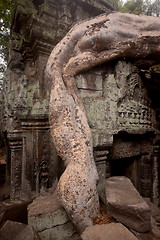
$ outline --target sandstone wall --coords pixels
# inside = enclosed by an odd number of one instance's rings
[[[5,135],[7,148],[7,182],[10,182],[12,191],[11,196],[12,198],[29,196],[56,185],[63,168],[50,138],[48,118],[49,103],[49,99],[51,84],[50,79],[45,79],[45,66],[52,49],[64,36],[73,24],[81,20],[98,15],[104,12],[109,12],[116,8],[111,1],[107,0],[100,1],[76,0],[72,1],[60,0],[16,0],[16,6],[13,19],[11,33],[10,53],[7,73],[4,80],[3,93],[3,118],[2,127]]]

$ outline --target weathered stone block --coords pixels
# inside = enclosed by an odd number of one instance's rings
[[[62,225],[58,225],[52,228],[47,229],[43,230],[45,231],[39,232],[39,235],[42,240],[44,239],[61,240],[69,240],[69,239],[73,240],[75,239],[80,240],[80,238],[77,233],[76,235],[74,232],[73,224],[69,221],[69,222]]]
[[[7,221],[1,229],[0,232],[0,240],[40,240],[39,236],[36,233],[31,226],[29,226],[25,224],[19,223],[17,222]]]
[[[112,177],[107,179],[105,188],[106,194],[106,201],[108,212],[110,215],[114,217],[117,221],[122,223],[128,227],[139,232],[145,232],[150,231],[151,227],[150,216],[150,208],[134,187],[130,180],[126,177],[122,176],[123,177],[116,176],[118,177]]]
[[[152,235],[154,236],[153,240],[156,239],[160,239],[160,231],[155,220],[151,217],[151,226],[152,230],[150,231],[152,231]]]
[[[160,208],[151,202],[148,198],[144,198],[144,199],[147,203],[149,206],[151,210],[151,215],[152,217],[157,223],[158,224],[160,225]]]
[[[29,205],[28,210],[28,222],[34,229],[39,235],[41,239],[55,239],[57,240],[72,239],[72,235],[74,240],[76,236],[77,238],[79,237],[75,230],[73,225],[66,213],[66,212],[61,206],[58,201],[57,196],[55,191],[54,194],[47,195],[45,196],[41,196],[37,198]]]
[[[81,74],[77,75],[76,79],[77,85],[77,87],[81,89],[85,89],[97,91],[102,91],[102,77],[100,73],[98,74],[88,73],[90,74],[83,74],[83,75]]]
[[[82,238],[82,240],[107,240],[105,239],[114,240],[138,240],[126,227],[119,223],[109,223],[111,224],[96,225],[88,227],[86,229],[81,236]]]

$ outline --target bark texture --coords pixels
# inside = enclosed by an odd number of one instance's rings
[[[57,189],[59,200],[70,216],[73,222],[82,233],[88,225],[92,225],[92,220],[98,214],[99,206],[98,195],[96,189],[96,183],[98,178],[93,156],[92,135],[88,123],[86,113],[77,89],[74,77],[77,73],[91,68],[99,64],[121,57],[156,60],[160,60],[160,19],[155,17],[141,16],[123,13],[112,13],[107,16],[104,14],[90,20],[75,25],[56,47],[53,50],[49,58],[47,66],[47,72],[52,81],[52,87],[50,101],[50,125],[52,138],[58,153],[64,161],[67,167],[59,181]]]

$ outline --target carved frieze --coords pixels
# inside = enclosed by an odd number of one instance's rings
[[[117,105],[118,109],[118,120],[121,126],[123,127],[130,128],[139,127],[139,131],[142,127],[142,129],[147,129],[149,130],[152,126],[152,116],[151,101],[147,96],[147,91],[140,77],[139,73],[138,68],[133,68],[133,66],[132,65],[130,70],[131,70],[129,75],[124,78],[125,83],[123,83],[123,86],[121,90],[124,94],[122,94],[122,95],[118,101]],[[118,83],[120,75],[118,75],[116,77]],[[122,89],[125,88],[127,89]]]
[[[140,72],[139,68],[132,63],[124,60],[122,61],[114,62],[111,64],[105,64],[98,68],[93,69],[88,73],[82,73],[76,76],[77,86],[87,112],[90,127],[92,131],[94,143],[94,147],[101,149],[101,147],[109,149],[109,155],[104,161],[105,176],[109,177],[113,175],[124,175],[129,177],[142,196],[152,198],[155,204],[158,204],[158,172],[157,153],[153,158],[154,152],[153,145],[157,123],[156,113],[148,93],[148,88],[144,83],[144,79]],[[95,159],[98,171],[101,174],[102,169],[100,168],[101,164],[96,159],[104,159],[106,156],[100,156],[100,158],[95,155]]]
[[[129,62],[121,61],[114,63],[112,67],[107,65],[101,67],[101,69],[92,70],[89,74],[85,73],[81,74],[76,77],[77,83],[78,88],[88,115],[89,124],[92,130],[94,141],[94,146],[103,145],[109,146],[113,143],[113,139],[111,136],[121,131],[125,131],[129,133],[136,134],[143,133],[155,130],[154,126],[156,121],[155,114],[155,110],[151,106],[151,100],[148,96],[147,89],[143,82],[143,79],[140,74],[139,68]],[[95,85],[93,87],[90,82]]]

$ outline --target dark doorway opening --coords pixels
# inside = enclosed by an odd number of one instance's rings
[[[128,157],[130,158],[113,159],[110,160],[110,166],[111,176],[125,176],[129,178],[132,182],[135,187],[138,191],[140,190],[139,187],[139,157]]]

